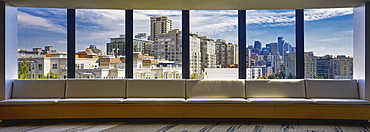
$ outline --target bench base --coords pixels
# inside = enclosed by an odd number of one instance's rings
[[[0,105],[0,120],[13,119],[53,119],[96,118],[167,118],[180,119],[203,118],[242,118],[281,119],[335,119],[358,120],[366,120],[370,121],[370,105],[329,105],[307,104],[55,104],[51,105]]]

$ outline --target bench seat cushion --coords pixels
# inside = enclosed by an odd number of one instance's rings
[[[306,98],[304,80],[300,79],[258,79],[254,80],[246,80],[246,98]]]
[[[121,102],[125,99],[121,98],[69,98],[67,99],[61,99],[56,102],[59,104],[114,104],[123,103]]]
[[[317,104],[337,104],[342,105],[346,104],[351,105],[359,105],[370,104],[370,102],[366,100],[356,99],[311,99]]]
[[[0,102],[1,105],[26,105],[31,104],[29,105],[34,104],[56,104],[57,101],[61,99],[6,99],[8,100],[4,100]]]
[[[248,103],[246,99],[242,98],[190,98],[186,100],[186,103],[199,103],[203,104],[201,103],[208,104],[219,104],[232,103],[236,104],[234,103]]]
[[[186,83],[187,98],[238,98],[245,98],[245,85],[244,87],[245,80],[240,79],[230,80],[210,80],[212,79],[206,80],[195,80],[191,79],[193,80],[187,80]]]
[[[349,80],[319,79],[315,79],[311,80],[306,80],[305,85],[306,85],[307,97],[307,98],[326,99],[324,98],[331,99],[359,99],[359,93],[358,89],[357,82],[356,80]]]
[[[147,103],[150,104],[148,103],[157,104],[169,104],[176,103],[174,104],[179,103],[185,103],[185,99],[183,98],[128,98],[124,100],[123,103],[130,103],[143,104]]]
[[[296,98],[248,98],[248,100],[246,100],[250,103],[261,104],[313,104],[314,102],[314,101],[310,99]]]

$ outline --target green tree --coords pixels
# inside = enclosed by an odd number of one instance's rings
[[[29,69],[27,61],[29,60],[25,58],[21,64],[19,66],[19,71],[18,78],[21,79],[30,79],[29,73]]]
[[[257,77],[257,79],[269,79],[265,76],[261,76],[263,77]]]
[[[41,79],[60,79],[60,75],[56,73],[52,72],[47,73],[49,74],[43,75],[39,78]]]
[[[191,73],[191,78],[189,79],[199,79],[197,78],[195,73],[193,73],[192,75]]]
[[[294,79],[292,73],[289,73],[288,79]]]
[[[275,79],[276,77],[276,75],[272,74],[268,76],[268,79]]]
[[[314,79],[324,79],[324,77],[320,76],[318,76],[314,75]]]

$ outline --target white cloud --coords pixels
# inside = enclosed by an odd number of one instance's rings
[[[334,9],[314,9],[306,10],[305,13],[305,18],[304,16],[305,21],[309,21],[320,20],[325,19],[332,18],[340,16],[344,16],[346,15],[353,14],[353,8],[338,8]]]
[[[21,28],[31,28],[39,30],[45,30],[54,32],[59,33],[66,33],[66,28],[62,26],[57,24],[50,20],[51,19],[35,16],[31,15],[27,13],[20,11],[18,11],[18,23]]]

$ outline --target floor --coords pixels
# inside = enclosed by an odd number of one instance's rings
[[[16,121],[5,121],[0,124],[0,132],[21,132],[19,131],[33,132],[96,132],[100,131],[105,132],[174,132],[370,132],[370,123],[353,121],[340,121],[336,120],[332,121],[328,120],[322,121],[323,120],[287,121],[208,121],[165,121],[157,120],[153,121],[144,119],[139,121],[129,121],[109,120],[110,119],[102,121],[76,120],[38,120]]]

